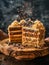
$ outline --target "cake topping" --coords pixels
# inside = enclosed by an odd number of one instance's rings
[[[8,31],[12,29],[13,30],[14,28],[14,31],[16,26],[20,26],[18,21],[16,20],[14,20],[8,27]]]
[[[43,23],[38,20],[36,20],[33,25],[32,28],[35,29],[45,30],[45,28],[43,24]]]
[[[15,26],[19,25],[18,21],[16,20],[13,22],[12,22],[11,26]]]
[[[19,23],[20,25],[24,25],[26,22],[23,18]]]

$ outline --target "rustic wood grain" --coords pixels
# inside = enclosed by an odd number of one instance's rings
[[[6,39],[0,42],[0,52],[1,52],[6,55],[9,56],[14,57],[16,59],[20,59],[18,60],[25,59],[33,59],[37,57],[41,57],[49,54],[49,47],[47,46],[40,48],[31,48],[33,47],[29,48],[25,47],[24,48],[15,46],[13,45],[9,45],[8,43],[8,39]]]

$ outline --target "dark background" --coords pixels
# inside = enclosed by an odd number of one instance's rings
[[[18,19],[19,19],[19,15],[20,17],[20,19],[25,16],[27,17],[25,18],[32,18],[34,20],[38,19],[43,22],[44,25],[46,29],[46,37],[48,37],[49,35],[49,0],[0,0],[0,29],[1,29],[5,32],[7,33],[7,30],[8,26],[13,20]],[[5,57],[7,58],[3,61],[0,61],[0,65],[49,65],[49,55],[47,55],[47,56],[39,58],[33,59],[35,60],[31,60],[27,61],[29,60],[25,61],[19,61],[12,58],[7,57],[9,58]],[[1,56],[1,55],[0,54],[0,56]]]
[[[0,28],[5,32],[7,32],[7,28],[10,23],[14,20],[18,18],[19,20],[19,15],[21,19],[23,16],[26,16],[27,19],[28,17],[33,19],[34,20],[38,19],[43,22],[46,28],[46,35],[48,38],[49,34],[49,0],[0,0]]]

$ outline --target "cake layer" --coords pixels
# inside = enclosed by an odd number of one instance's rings
[[[17,35],[22,34],[22,31],[9,31],[9,33],[7,34],[13,35]]]
[[[37,39],[31,38],[33,39],[29,38],[23,38],[22,41],[24,43],[30,43],[28,44],[33,43],[31,44],[35,43],[39,43],[39,39]]]
[[[38,40],[36,39],[40,40],[38,38],[30,37],[23,37],[23,40],[30,41],[34,41],[34,42]]]
[[[22,38],[22,35],[9,35],[10,38]]]
[[[16,41],[13,40],[8,41],[11,43],[22,43],[22,41],[20,40],[14,40]]]
[[[22,43],[22,40],[9,40],[9,42],[14,43]]]
[[[34,29],[26,27],[24,27],[21,29],[25,32],[33,32],[31,33],[35,32],[39,32],[39,29]]]
[[[20,35],[9,35],[9,37],[13,37],[11,36],[15,37],[19,37],[20,36],[21,38],[22,34],[18,34]]]
[[[9,30],[10,31],[21,30],[23,28],[21,26],[18,26],[14,27],[9,27],[8,31]]]
[[[11,33],[22,32],[21,28],[20,30],[16,30],[8,31],[9,34],[11,31]]]
[[[39,35],[35,33],[31,33],[27,32],[29,33],[24,32],[23,35],[23,36],[32,37],[37,37],[35,38],[39,37]]]
[[[19,40],[20,39],[21,41],[21,38],[10,38],[10,40]]]

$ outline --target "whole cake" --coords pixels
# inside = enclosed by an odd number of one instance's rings
[[[39,47],[37,48],[44,46],[45,42],[44,43],[45,33],[45,28],[43,24],[43,23],[38,20],[37,20],[34,22],[33,23],[31,22],[33,24],[28,25],[28,22],[24,21],[26,20],[21,20],[19,23],[15,20],[10,26],[9,24],[8,30],[9,38],[9,42],[14,43],[12,42],[19,43],[23,43],[21,44],[25,46],[28,45],[26,46]],[[29,21],[29,23],[30,23],[30,22]],[[26,24],[27,24],[27,25],[26,26]]]
[[[16,19],[14,22],[13,21],[11,25],[9,25],[8,29],[9,41],[9,42],[13,43],[13,42],[17,43],[21,42],[19,43],[22,43],[22,28],[17,21]]]
[[[25,27],[25,25],[22,29],[22,44],[25,45],[36,47],[41,47],[45,44],[44,40],[45,36],[45,28],[43,24],[44,23],[42,23],[38,20],[37,19],[31,27]]]

